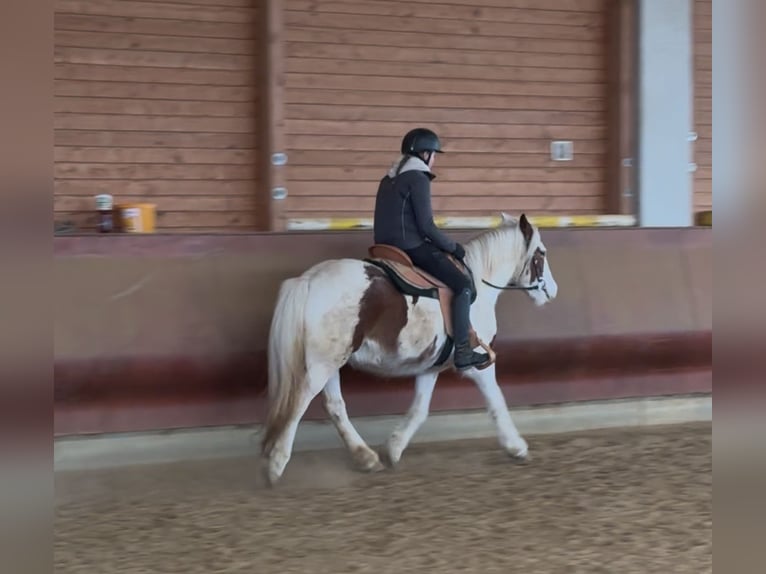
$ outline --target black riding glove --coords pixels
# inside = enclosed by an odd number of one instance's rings
[[[462,245],[458,243],[456,243],[455,250],[454,248],[453,254],[456,258],[462,262],[465,256],[465,251]]]

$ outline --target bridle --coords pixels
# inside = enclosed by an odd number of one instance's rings
[[[545,253],[538,247],[532,257],[525,266],[530,265],[530,274],[531,284],[526,286],[509,283],[504,286],[499,286],[489,282],[485,279],[481,279],[483,283],[495,289],[502,290],[521,290],[525,291],[542,290],[548,296],[545,281],[543,276],[545,260]],[[525,270],[522,273],[523,276]]]

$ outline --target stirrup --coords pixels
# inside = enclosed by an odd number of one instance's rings
[[[487,368],[494,363],[494,358],[491,354],[486,354],[486,361],[478,363],[474,362],[470,362],[467,364],[461,366],[457,364],[457,361],[453,361],[455,369],[459,371],[465,371],[474,368],[478,370],[483,370]],[[482,354],[471,349],[471,358],[475,359],[479,358]]]

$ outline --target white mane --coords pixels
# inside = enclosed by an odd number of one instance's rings
[[[494,282],[508,283],[518,271],[517,268],[519,263],[523,261],[526,251],[524,240],[516,221],[506,221],[502,226],[485,232],[468,242],[465,247],[466,251],[466,261],[478,282],[481,278]]]

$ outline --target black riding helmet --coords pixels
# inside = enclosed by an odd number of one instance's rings
[[[442,153],[441,144],[437,134],[431,130],[426,128],[415,128],[407,133],[404,137],[401,144],[401,153],[405,155],[415,155],[424,152],[433,152]]]

